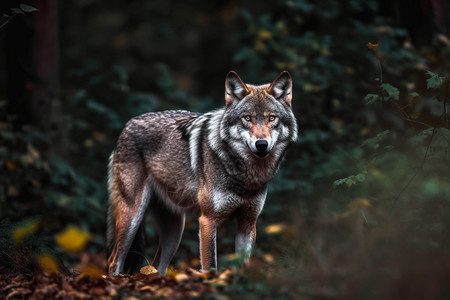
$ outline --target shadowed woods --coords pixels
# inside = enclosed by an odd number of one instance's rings
[[[198,297],[304,299],[444,299],[450,296],[448,285],[450,275],[449,246],[449,115],[448,111],[450,54],[448,2],[438,1],[275,1],[257,4],[251,1],[194,2],[160,1],[135,1],[125,4],[117,0],[102,3],[97,1],[9,0],[0,3],[0,229],[0,299],[144,297],[191,298]],[[148,111],[180,109],[204,113],[226,105],[224,79],[230,70],[234,70],[248,83],[259,85],[272,82],[282,70],[288,70],[292,78],[292,108],[299,124],[299,135],[269,186],[267,200],[256,226],[256,241],[250,265],[239,270],[240,257],[234,254],[235,223],[227,221],[217,229],[218,272],[202,274],[195,271],[199,268],[198,220],[187,218],[181,244],[165,278],[148,268],[139,274],[114,278],[106,276],[105,222],[108,159],[127,120]],[[146,218],[147,247],[140,253],[129,253],[129,257],[152,259],[157,249],[157,230],[150,218]]]

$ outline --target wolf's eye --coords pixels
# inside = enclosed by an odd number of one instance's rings
[[[273,115],[269,116],[269,121],[273,122],[274,121],[275,121],[277,117]]]
[[[244,119],[247,121],[251,121],[251,116],[250,115],[246,115],[245,117],[244,115]]]

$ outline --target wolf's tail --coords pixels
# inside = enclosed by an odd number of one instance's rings
[[[142,265],[143,257],[145,249],[146,240],[145,229],[145,215],[144,219],[139,227],[134,239],[131,245],[124,264],[124,272],[129,273],[133,273],[139,270]],[[115,220],[113,210],[113,197],[115,188],[113,166],[114,151],[109,158],[108,171],[108,197],[107,220],[106,245],[108,258],[110,256],[114,247],[115,241]]]

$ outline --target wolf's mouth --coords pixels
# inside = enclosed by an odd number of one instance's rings
[[[261,158],[266,158],[270,153],[270,151],[258,151],[260,150],[253,148],[255,147],[252,147],[247,143],[248,148],[252,153],[253,154],[257,157],[263,159]]]
[[[260,158],[264,158],[268,156],[269,154],[269,152],[253,152],[256,156]]]

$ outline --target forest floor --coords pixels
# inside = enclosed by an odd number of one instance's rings
[[[294,295],[295,292],[268,280],[271,276],[273,267],[261,258],[256,258],[250,266],[241,269],[233,268],[227,268],[217,272],[200,272],[192,268],[187,267],[184,271],[169,270],[167,275],[163,277],[152,267],[143,267],[140,272],[134,275],[122,275],[115,277],[106,275],[97,265],[89,264],[65,271],[56,273],[39,271],[33,272],[25,272],[18,267],[13,270],[0,266],[0,299],[10,300],[15,299],[128,299],[126,300],[157,298],[176,299],[281,299],[298,299],[299,295]],[[104,256],[84,253],[84,258],[91,261],[97,261]],[[245,275],[246,270],[255,275],[255,269],[260,270],[256,278]],[[261,281],[261,276],[266,278]]]

